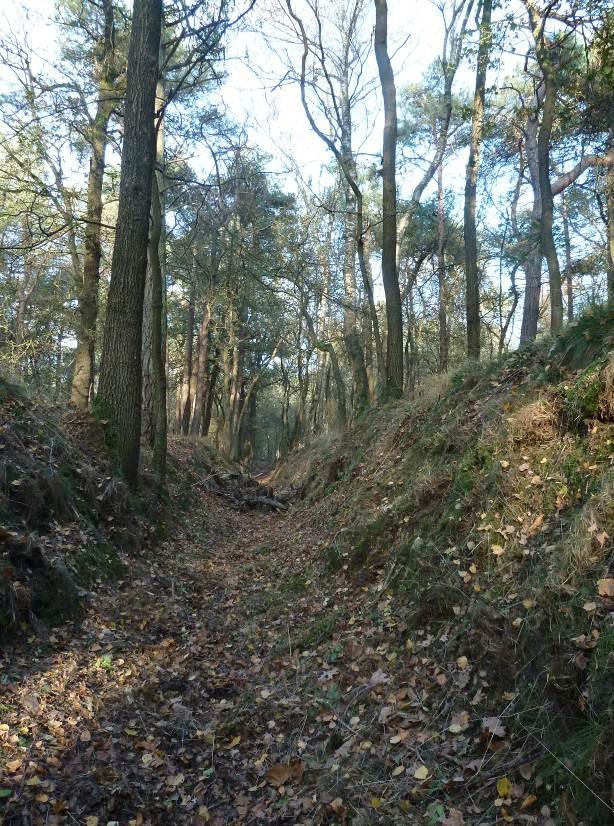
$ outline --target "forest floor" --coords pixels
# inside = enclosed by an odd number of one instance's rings
[[[586,317],[554,351],[548,342],[424,386],[418,398],[370,410],[346,435],[324,434],[278,469],[276,487],[298,495],[286,512],[265,513],[245,507],[271,504],[265,478],[260,489],[198,441],[177,439],[171,445],[168,495],[160,502],[147,469],[137,498],[114,476],[100,423],[55,410],[0,380],[0,631],[5,633],[0,655],[0,822],[8,826],[121,826],[269,824],[419,824],[423,826],[609,826],[613,817],[614,713],[611,688],[614,675],[614,325],[608,313]]]
[[[240,513],[211,492],[199,491],[197,500],[168,527],[169,538],[131,563],[130,577],[91,594],[85,619],[58,627],[44,639],[34,637],[5,651],[0,733],[9,752],[0,795],[11,796],[4,811],[4,824],[105,824],[364,823],[418,822],[447,824],[511,822],[551,823],[549,808],[528,791],[533,773],[531,758],[541,750],[532,743],[497,759],[504,726],[500,719],[487,719],[478,738],[463,735],[475,721],[468,697],[462,710],[453,715],[451,684],[463,696],[473,668],[466,658],[441,663],[429,657],[429,640],[421,640],[419,657],[405,641],[403,623],[386,614],[385,582],[377,581],[354,590],[332,582],[304,580],[311,554],[321,554],[327,527],[313,524],[308,511],[279,514]],[[332,629],[343,616],[343,631],[332,644]],[[389,636],[393,628],[401,654],[394,653]],[[372,616],[380,611],[386,618],[387,632]]]

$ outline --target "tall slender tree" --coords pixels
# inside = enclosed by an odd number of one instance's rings
[[[109,418],[122,470],[129,484],[135,486],[137,482],[140,456],[142,372],[141,367],[142,324],[152,184],[156,151],[154,120],[162,14],[162,0],[134,0],[132,27],[129,48],[118,216],[103,342],[99,390],[97,402],[99,413]]]
[[[87,135],[91,147],[86,201],[82,282],[78,294],[78,307],[77,342],[71,388],[71,402],[79,408],[87,409],[92,398],[94,375],[94,363],[101,254],[101,224],[103,208],[103,187],[105,168],[105,156],[108,140],[109,121],[117,102],[115,84],[121,70],[116,47],[116,37],[113,0],[101,0],[101,31],[93,50],[93,76],[97,89],[96,111],[88,126]]]
[[[477,186],[481,157],[481,150],[484,128],[485,98],[487,69],[492,41],[491,21],[493,0],[484,0],[481,4],[481,12],[475,86],[473,102],[469,157],[466,170],[464,209],[464,233],[467,329],[467,350],[469,359],[479,360],[480,355],[480,294],[477,249],[476,214]]]
[[[403,388],[403,353],[402,308],[396,260],[397,232],[396,159],[397,139],[397,111],[395,79],[388,51],[388,10],[386,0],[375,0],[376,21],[375,25],[374,44],[384,104],[384,124],[382,178],[383,239],[382,244],[382,273],[386,304],[387,331],[386,362],[386,395],[390,398],[400,398]]]

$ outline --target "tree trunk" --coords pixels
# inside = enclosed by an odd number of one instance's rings
[[[114,18],[112,0],[103,0],[102,5],[104,17],[104,34],[102,40],[102,53],[96,62],[100,75],[97,108],[91,127],[89,140],[91,148],[86,206],[86,221],[84,235],[84,255],[82,281],[78,295],[78,319],[76,333],[77,345],[75,353],[71,391],[71,402],[80,409],[87,409],[93,397],[94,365],[101,253],[101,224],[103,205],[102,197],[105,165],[105,153],[108,140],[108,125],[115,104],[114,91],[115,70],[113,64],[114,42]]]
[[[197,370],[194,404],[192,418],[190,426],[190,433],[198,436],[201,430],[202,419],[207,393],[208,364],[209,352],[209,326],[211,315],[211,308],[210,304],[207,300],[204,306],[198,333]]]
[[[607,213],[607,275],[607,296],[610,306],[614,307],[614,166],[608,166],[606,173],[606,191]]]
[[[146,268],[152,181],[155,157],[154,113],[162,14],[162,0],[134,0],[132,28],[129,49],[119,203],[101,361],[100,384],[97,402],[99,414],[110,419],[110,426],[121,467],[128,482],[133,487],[137,485],[140,454],[142,375],[141,370],[142,316]]]
[[[563,309],[562,282],[557,252],[553,234],[553,227],[554,205],[550,177],[550,138],[553,126],[556,97],[556,87],[549,69],[544,79],[545,87],[544,106],[538,140],[539,177],[542,203],[540,232],[542,249],[548,265],[551,320],[550,328],[552,334],[559,333],[563,323]]]
[[[523,266],[525,273],[525,290],[522,323],[520,337],[520,345],[525,344],[534,340],[537,334],[540,305],[542,254],[540,235],[542,203],[539,170],[537,136],[539,127],[538,120],[539,95],[536,95],[535,110],[528,117],[525,128],[526,152],[526,157],[533,197],[531,216],[531,230],[529,240],[529,247]]]
[[[214,365],[209,379],[207,396],[201,431],[202,437],[207,437],[209,433],[211,423],[215,389],[220,372],[219,366],[216,361]]]
[[[180,400],[178,408],[178,422],[175,431],[188,435],[193,400],[191,396],[191,381],[193,354],[196,289],[196,281],[194,267],[191,273],[191,281],[189,287],[189,295],[186,319],[184,357],[181,387],[179,392]]]
[[[552,186],[550,179],[550,141],[555,115],[557,89],[552,54],[554,44],[549,42],[545,33],[545,26],[548,12],[540,13],[533,0],[524,0],[527,9],[534,40],[536,57],[541,71],[543,92],[543,111],[538,137],[538,166],[541,203],[540,239],[543,253],[547,262],[549,277],[551,320],[551,333],[555,334],[559,332],[563,323],[563,305],[561,275],[553,232],[554,207]]]
[[[374,40],[375,51],[384,103],[384,113],[385,119],[383,140],[382,197],[383,222],[382,261],[382,273],[386,304],[387,329],[386,364],[386,395],[390,398],[401,398],[403,386],[403,352],[402,309],[396,260],[397,233],[396,172],[397,117],[395,80],[387,48],[387,0],[375,0],[376,18]]]
[[[165,275],[162,268],[161,243],[164,243],[162,196],[157,170],[152,179],[152,219],[150,243],[151,305],[151,364],[153,420],[154,424],[153,459],[153,468],[162,481],[166,474],[167,436],[166,374],[165,365],[165,346],[163,333],[164,319],[164,289],[163,282]]]
[[[564,276],[566,284],[567,298],[567,318],[570,323],[574,318],[573,272],[573,265],[571,251],[571,244],[569,226],[569,219],[567,199],[564,192],[561,198],[561,213],[563,224],[563,231],[565,254],[565,263]]]
[[[476,213],[477,186],[481,157],[481,148],[483,136],[486,80],[486,75],[492,40],[491,28],[492,0],[483,0],[481,20],[479,30],[479,43],[477,61],[475,89],[473,103],[469,158],[466,170],[464,210],[464,230],[467,328],[467,352],[470,359],[478,360],[480,356],[480,301],[477,250]]]
[[[446,243],[444,202],[443,193],[443,169],[441,164],[437,172],[438,235],[437,258],[438,293],[439,344],[438,372],[445,373],[448,369],[449,347],[449,338],[447,314],[447,282],[445,258],[445,247]]]

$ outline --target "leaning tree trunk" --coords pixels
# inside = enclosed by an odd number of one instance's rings
[[[120,187],[116,235],[114,247],[101,361],[100,384],[97,402],[99,414],[110,418],[110,426],[121,467],[129,484],[136,487],[140,455],[142,373],[141,368],[142,321],[152,184],[155,156],[154,112],[162,15],[162,0],[134,0],[132,28],[129,49]]]
[[[75,353],[71,391],[71,402],[80,409],[87,409],[91,401],[93,388],[96,332],[101,253],[101,223],[103,207],[102,197],[105,165],[105,153],[108,140],[108,125],[115,104],[114,91],[115,69],[113,65],[114,43],[114,25],[112,0],[103,0],[104,28],[102,53],[97,63],[100,75],[97,106],[90,133],[90,144],[91,148],[86,206],[86,219],[84,235],[84,254],[82,280],[78,294],[78,319],[76,333],[77,345]]]
[[[386,304],[387,330],[386,365],[386,395],[390,398],[400,398],[403,388],[403,352],[402,309],[396,262],[397,228],[396,167],[397,119],[395,80],[387,48],[387,0],[375,0],[376,19],[374,39],[374,45],[384,103],[384,134],[383,138],[382,191],[383,231],[382,250],[382,273]]]
[[[480,355],[480,304],[476,222],[477,183],[479,174],[484,126],[486,75],[492,40],[491,29],[492,0],[484,0],[480,25],[475,88],[473,106],[469,157],[466,172],[464,211],[464,229],[467,327],[467,350],[469,359],[479,360]]]

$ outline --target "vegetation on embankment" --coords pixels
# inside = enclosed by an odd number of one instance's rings
[[[612,700],[614,635],[611,625],[614,591],[614,312],[601,308],[585,315],[556,341],[544,340],[494,362],[463,366],[456,374],[424,388],[415,400],[371,411],[338,444],[307,448],[281,476],[301,486],[312,522],[329,526],[331,539],[323,549],[319,568],[330,577],[337,595],[349,586],[354,595],[364,591],[363,608],[351,608],[353,626],[365,621],[379,623],[391,670],[412,651],[416,668],[425,655],[441,662],[471,664],[464,690],[466,705],[474,714],[499,718],[506,737],[490,736],[492,751],[508,750],[517,760],[537,751],[540,783],[560,784],[560,811],[570,808],[586,823],[608,823],[614,750]],[[344,633],[334,616],[326,632],[326,646],[339,645]],[[378,609],[373,608],[372,591],[378,591]]]
[[[120,575],[125,569],[124,555],[141,549],[155,532],[156,521],[153,517],[157,499],[153,493],[135,496],[114,473],[111,457],[105,445],[104,427],[90,416],[35,399],[21,386],[0,377],[0,635],[13,631],[22,624],[51,624],[79,616],[87,589],[98,580]]]

